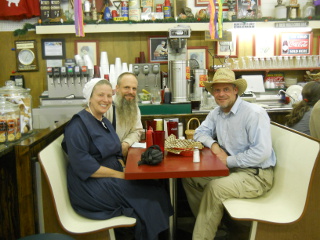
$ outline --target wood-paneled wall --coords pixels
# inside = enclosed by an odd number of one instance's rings
[[[139,32],[125,33],[98,33],[86,34],[85,38],[81,38],[77,37],[73,34],[53,35],[37,35],[34,31],[30,31],[25,35],[14,37],[12,32],[0,32],[0,40],[2,44],[0,44],[0,87],[4,86],[5,81],[9,79],[14,73],[16,69],[16,58],[14,49],[16,40],[36,40],[37,44],[37,51],[39,62],[39,71],[31,72],[21,72],[16,74],[23,74],[25,79],[25,86],[31,89],[31,94],[33,98],[33,107],[39,107],[39,97],[43,91],[47,90],[46,69],[46,61],[42,59],[41,49],[41,39],[54,38],[64,38],[66,43],[66,58],[74,58],[75,52],[75,40],[95,40],[99,41],[99,51],[107,51],[110,64],[114,63],[115,57],[120,57],[123,62],[134,63],[135,57],[139,57],[139,52],[144,52],[148,61],[148,36],[167,36],[168,32],[163,32],[143,33]],[[205,41],[204,32],[192,32],[190,38],[187,43],[188,46],[207,46],[210,52],[208,53],[209,65],[213,65],[213,61],[211,55],[215,54],[214,46],[215,42],[209,41]],[[253,54],[253,45],[252,34],[244,33],[239,34],[239,56],[249,56]],[[318,29],[313,31],[313,54],[318,54],[319,49],[318,38],[320,34],[320,30]],[[161,64],[161,71],[168,71],[167,64]],[[218,60],[215,60],[215,64],[220,64]]]

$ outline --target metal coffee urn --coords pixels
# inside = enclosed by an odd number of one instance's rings
[[[190,72],[189,65],[187,59],[187,38],[190,38],[191,30],[189,26],[179,25],[173,28],[169,29],[168,45],[168,59],[169,75],[169,79],[168,84],[172,94],[172,103],[181,103],[190,101],[189,97],[190,89]]]

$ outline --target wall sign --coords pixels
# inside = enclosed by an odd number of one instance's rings
[[[15,47],[17,63],[17,71],[37,71],[38,69],[38,63],[36,47],[36,41],[34,40],[22,40],[20,41],[15,41]]]
[[[280,55],[292,56],[299,55],[311,55],[312,51],[312,32],[304,32],[300,33],[298,32],[296,33],[282,33],[280,39]]]
[[[255,34],[253,39],[254,49],[253,47],[254,55],[254,56],[261,57],[271,57],[276,55],[275,52],[275,35],[271,33],[269,34]]]

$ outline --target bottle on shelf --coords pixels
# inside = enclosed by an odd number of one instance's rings
[[[165,20],[166,18],[170,18],[172,17],[171,10],[171,5],[170,0],[165,0],[163,8],[164,16]]]
[[[96,21],[98,20],[98,16],[96,6],[96,1],[94,0],[92,0],[91,9],[92,20]]]
[[[112,18],[110,9],[108,5],[109,5],[109,1],[106,1],[106,2],[103,13],[103,19],[107,21],[111,20]]]
[[[313,0],[307,0],[307,1],[303,8],[303,15],[302,17],[306,18],[315,16],[315,7],[313,3]]]

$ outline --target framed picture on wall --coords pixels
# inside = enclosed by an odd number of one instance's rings
[[[275,35],[273,34],[255,34],[253,37],[253,55],[259,57],[271,57],[276,55],[275,39]]]
[[[76,55],[80,55],[83,59],[85,55],[88,55],[93,63],[93,65],[99,65],[99,48],[98,41],[94,40],[76,40],[75,43],[75,53]]]
[[[208,47],[206,46],[198,46],[196,47],[187,47],[187,59],[192,60],[196,60],[198,65],[199,65],[199,69],[207,69],[209,68],[208,53]]]
[[[258,7],[261,6],[261,0],[237,0],[237,4],[236,8],[237,12],[237,18],[239,19],[244,18],[253,17],[256,12],[257,14]]]
[[[42,48],[42,58],[45,59],[64,59],[66,55],[65,47],[65,39],[43,39],[41,40]]]
[[[163,36],[150,36],[148,39],[148,52],[149,62],[152,63],[167,63],[168,61],[168,41],[167,37]]]
[[[209,0],[195,0],[195,6],[198,7],[203,7],[201,6],[205,7],[208,6],[209,2]]]
[[[313,33],[311,32],[299,32],[289,33],[285,32],[287,33],[281,33],[280,38],[280,53],[279,55],[287,56],[304,55],[311,55],[312,53],[312,47]]]
[[[238,37],[235,33],[232,37],[232,41],[217,41],[216,44],[216,55],[219,56],[223,57],[227,56],[232,57],[238,57]]]

